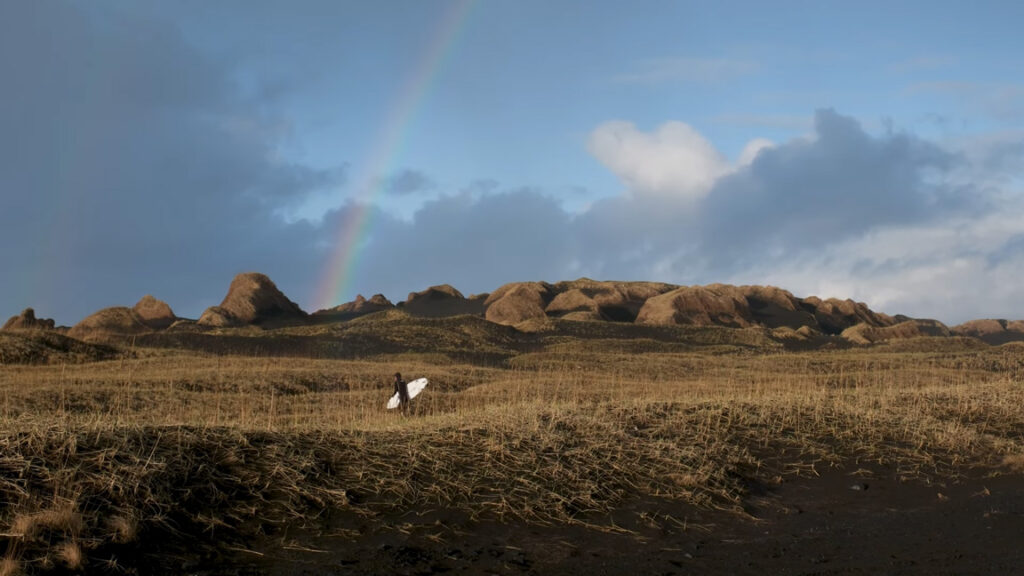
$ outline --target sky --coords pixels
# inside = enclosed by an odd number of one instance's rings
[[[880,311],[958,323],[975,318],[1024,318],[1024,40],[1024,4],[1017,2],[711,2],[531,0],[238,0],[158,2],[148,0],[0,1],[0,317],[29,308],[66,326],[105,306],[131,305],[147,293],[168,302],[179,316],[194,318],[222,299],[234,274],[261,271],[308,312],[380,292],[395,302],[434,284],[449,283],[468,295],[490,291],[509,281],[593,279],[777,285],[801,296],[852,298]]]

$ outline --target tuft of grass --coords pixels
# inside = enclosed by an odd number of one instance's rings
[[[29,514],[23,514],[16,516],[11,524],[10,532],[15,536],[28,540],[32,540],[44,537],[47,533],[55,533],[74,538],[80,534],[84,526],[83,517],[76,512],[71,504],[64,504],[58,507]]]
[[[1013,472],[1020,474],[1024,473],[1024,453],[1019,453],[1015,454],[1007,454],[1003,459],[1002,464]]]
[[[85,556],[81,547],[77,542],[71,541],[66,541],[56,545],[56,554],[65,567],[71,570],[81,570],[85,565]]]
[[[134,542],[138,537],[138,522],[133,513],[122,515],[114,515],[108,521],[108,526],[110,533],[110,540],[116,544],[124,544]]]

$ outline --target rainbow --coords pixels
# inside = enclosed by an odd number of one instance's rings
[[[476,0],[453,0],[446,8],[421,58],[405,81],[374,141],[360,179],[356,180],[359,190],[355,201],[350,203],[341,223],[337,239],[333,245],[315,297],[316,309],[329,308],[347,296],[359,266],[360,256],[365,246],[372,223],[374,207],[385,186],[385,177],[397,159],[416,116],[452,49]]]

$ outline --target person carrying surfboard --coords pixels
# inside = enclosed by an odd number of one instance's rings
[[[404,412],[408,409],[409,399],[410,401],[407,383],[402,378],[400,373],[396,372],[394,375],[394,393],[399,396],[399,407]]]
[[[393,393],[386,405],[386,409],[391,410],[397,408],[401,408],[403,413],[412,410],[411,399],[416,398],[425,388],[429,382],[427,378],[421,377],[406,383],[402,378],[401,374],[396,372],[394,375],[394,382]]]

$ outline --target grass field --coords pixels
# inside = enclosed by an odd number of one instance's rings
[[[356,517],[383,517],[397,510],[440,508],[460,510],[470,518],[549,525],[585,524],[610,531],[623,528],[601,522],[602,514],[635,498],[656,497],[743,515],[751,486],[870,464],[889,465],[910,482],[954,477],[967,471],[1000,474],[1024,472],[1024,346],[986,347],[959,340],[914,340],[888,346],[797,352],[759,344],[755,334],[727,343],[718,332],[688,339],[650,332],[628,340],[601,327],[592,335],[547,329],[524,344],[504,330],[469,322],[453,337],[447,320],[416,320],[418,327],[443,327],[449,339],[432,346],[429,336],[412,328],[409,339],[424,343],[345,359],[233,354],[135,346],[111,361],[0,366],[0,526],[0,575],[68,570],[134,572],[143,549],[157,542],[210,542],[243,547],[248,538],[298,524],[313,531],[340,509]],[[409,378],[425,376],[432,382],[407,416],[383,409],[396,369]],[[315,337],[345,340],[345,329],[328,327]],[[493,330],[478,336],[480,350],[468,348],[478,330]],[[261,349],[274,350],[274,335],[267,335]]]

